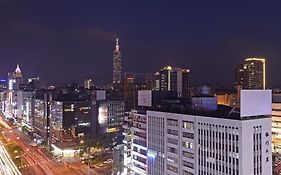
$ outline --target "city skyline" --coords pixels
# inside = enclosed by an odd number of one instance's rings
[[[279,69],[281,52],[278,45],[279,39],[278,32],[281,26],[278,22],[281,18],[278,14],[278,4],[248,3],[225,4],[216,2],[200,4],[180,3],[171,6],[167,3],[135,3],[137,4],[115,2],[109,6],[102,3],[96,4],[92,2],[76,3],[67,3],[63,1],[53,6],[54,1],[42,4],[34,1],[29,3],[16,1],[1,1],[1,16],[0,21],[1,27],[0,31],[1,41],[0,57],[5,61],[0,66],[0,76],[6,78],[8,72],[13,71],[16,64],[20,64],[26,77],[40,76],[41,80],[47,83],[62,82],[66,79],[72,78],[103,77],[108,82],[112,82],[112,54],[115,44],[115,39],[118,35],[122,48],[122,71],[127,72],[137,72],[152,73],[162,67],[167,65],[191,68],[192,74],[192,84],[199,85],[205,84],[210,85],[224,84],[233,85],[235,67],[247,57],[263,57],[267,59],[267,83],[268,87],[280,85],[278,77],[273,75],[279,74]],[[265,9],[262,13],[253,13],[249,8],[259,11]],[[144,9],[147,13],[142,13]]]
[[[66,174],[73,175],[204,175],[208,174],[257,175],[281,174],[281,86],[280,77],[281,52],[280,45],[281,15],[279,7],[281,3],[211,1],[207,2],[178,1],[114,1],[110,2],[53,0],[44,1],[0,0],[0,112],[0,174],[15,175],[45,174],[56,175]]]

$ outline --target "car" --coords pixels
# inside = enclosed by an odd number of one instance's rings
[[[91,168],[95,168],[96,167],[92,164],[91,163],[89,167]]]

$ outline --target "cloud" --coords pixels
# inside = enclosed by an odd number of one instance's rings
[[[68,33],[72,36],[77,37],[82,40],[98,40],[102,42],[106,42],[111,41],[116,37],[116,34],[113,32],[107,31],[101,28],[97,27],[90,27],[88,28],[76,28],[70,29]]]

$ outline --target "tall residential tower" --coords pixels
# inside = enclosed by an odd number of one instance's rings
[[[240,86],[243,89],[265,89],[266,82],[265,73],[265,62],[266,62],[264,58],[249,58],[245,59],[244,63],[239,65],[236,70],[235,73],[235,84],[236,86]]]
[[[245,89],[265,89],[265,59],[263,58],[248,58],[245,60],[244,69],[244,80],[243,85]]]

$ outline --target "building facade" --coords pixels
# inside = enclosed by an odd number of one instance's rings
[[[124,119],[124,102],[120,101],[102,101],[99,103],[98,112],[98,119],[99,129],[98,129],[100,134],[105,134],[105,133],[109,134],[112,133],[116,133],[120,131],[123,125]]]
[[[266,62],[264,58],[248,58],[246,59],[245,59],[244,63],[239,65],[236,69],[235,72],[235,86],[238,86],[243,89],[265,89],[266,85]]]
[[[178,96],[181,97],[189,97],[191,92],[190,81],[190,70],[188,69],[175,67],[167,66],[163,68],[162,68],[160,72],[159,73],[159,90],[162,91],[172,91],[177,92]]]
[[[251,174],[256,175],[267,175],[272,174],[272,157],[271,134],[271,91],[248,91],[243,90],[241,93],[241,109],[236,109],[231,107],[219,105],[215,108],[216,100],[212,100],[212,104],[208,99],[206,103],[197,103],[196,108],[191,107],[183,108],[183,105],[176,103],[166,106],[161,104],[156,107],[151,106],[146,109],[143,105],[142,110],[132,111],[128,118],[131,127],[127,128],[124,142],[127,153],[125,155],[127,160],[123,163],[131,169],[131,174],[140,175],[144,174],[153,175],[179,175],[177,174],[190,175],[222,174],[245,175]],[[264,108],[257,108],[262,105]],[[202,97],[201,101],[206,99]],[[145,104],[145,98],[142,104]],[[148,98],[147,102],[151,101]]]
[[[93,86],[93,82],[92,79],[85,79],[84,82],[84,88],[89,89]]]
[[[250,120],[223,119],[219,118],[169,113],[152,111],[148,111],[147,115],[148,117],[148,157],[148,174],[154,175],[165,174],[173,175],[182,174],[195,175],[214,174],[230,174],[234,175],[243,174],[268,174],[271,170],[271,154],[266,152],[271,152],[271,123],[271,119],[267,117]]]
[[[124,128],[124,136],[125,134],[124,141],[125,144],[124,149],[124,162],[125,172],[128,173],[132,173],[138,175],[146,175],[147,173],[147,132],[146,127],[147,129],[146,113],[147,112],[143,111],[132,110],[131,112],[127,112]]]
[[[265,59],[263,58],[248,58],[245,60],[244,71],[244,76],[243,85],[244,89],[265,89],[265,78],[266,80],[265,73]]]
[[[273,94],[272,109],[272,141],[273,147],[272,151],[275,153],[281,153],[281,118],[281,94]]]

